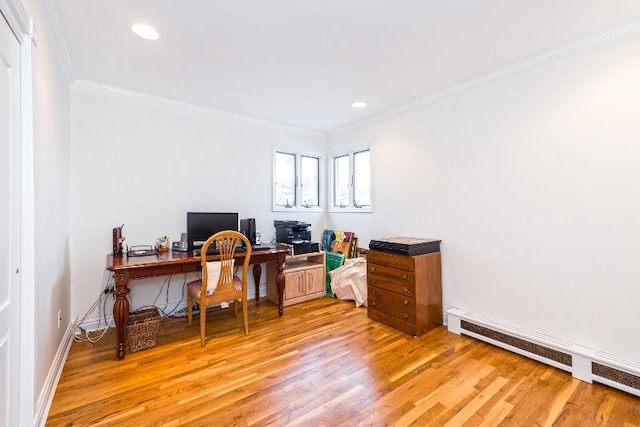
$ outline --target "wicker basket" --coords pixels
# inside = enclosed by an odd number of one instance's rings
[[[157,307],[142,309],[130,313],[127,324],[127,341],[130,353],[150,348],[155,346],[160,320],[160,313]]]

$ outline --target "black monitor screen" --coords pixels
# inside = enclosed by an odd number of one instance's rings
[[[214,213],[192,212],[187,212],[187,238],[190,251],[195,247],[201,246],[209,237],[218,232],[226,230],[238,231],[238,213]]]

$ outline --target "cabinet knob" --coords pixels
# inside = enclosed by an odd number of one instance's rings
[[[378,294],[376,290],[374,289],[372,289],[371,292],[372,295],[376,296]]]
[[[375,284],[376,283],[376,279],[375,278],[371,278],[370,280],[372,284]]]
[[[403,304],[406,305],[404,306],[409,305],[409,301],[405,299],[403,302]]]
[[[374,301],[370,304],[374,307],[378,306],[377,305],[377,302],[375,301]]]
[[[402,311],[401,316],[404,319],[408,319],[409,317],[409,315],[407,313],[403,312]]]
[[[403,287],[402,290],[404,293],[409,294],[410,292],[409,288],[407,287]]]
[[[370,271],[375,273],[376,271],[376,267],[374,266],[370,266]]]
[[[408,279],[408,275],[405,273],[404,272],[401,276],[402,281],[403,280],[407,280]]]

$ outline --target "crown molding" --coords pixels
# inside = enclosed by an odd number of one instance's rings
[[[71,85],[76,79],[76,75],[63,32],[61,28],[57,6],[54,5],[51,0],[43,0],[42,3],[44,4],[45,14],[53,34],[53,42],[52,44],[57,54],[55,55],[58,59],[68,84]]]
[[[550,63],[572,57],[606,44],[632,36],[640,34],[640,21],[635,21],[597,34],[578,41],[513,64],[460,84],[452,86],[434,94],[390,110],[383,113],[357,122],[328,133],[329,137],[378,123],[405,113],[421,109],[428,106],[493,83],[505,79],[515,76]]]
[[[16,36],[20,43],[23,43],[27,40],[33,38],[33,23],[26,10],[21,0],[0,0],[0,12],[8,22],[9,26]]]
[[[266,120],[229,112],[199,105],[184,102],[162,97],[129,90],[117,87],[82,79],[78,79],[73,82],[71,88],[101,95],[114,97],[129,101],[141,103],[184,111],[189,111],[214,117],[214,118],[227,121],[232,121],[245,126],[255,127],[275,131],[295,134],[318,139],[326,140],[326,134],[324,133],[303,128],[278,123]]]

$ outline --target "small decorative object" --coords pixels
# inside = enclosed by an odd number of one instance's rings
[[[167,252],[171,249],[171,245],[170,238],[167,236],[162,236],[157,239],[157,244],[156,244],[158,252],[161,253]]]

